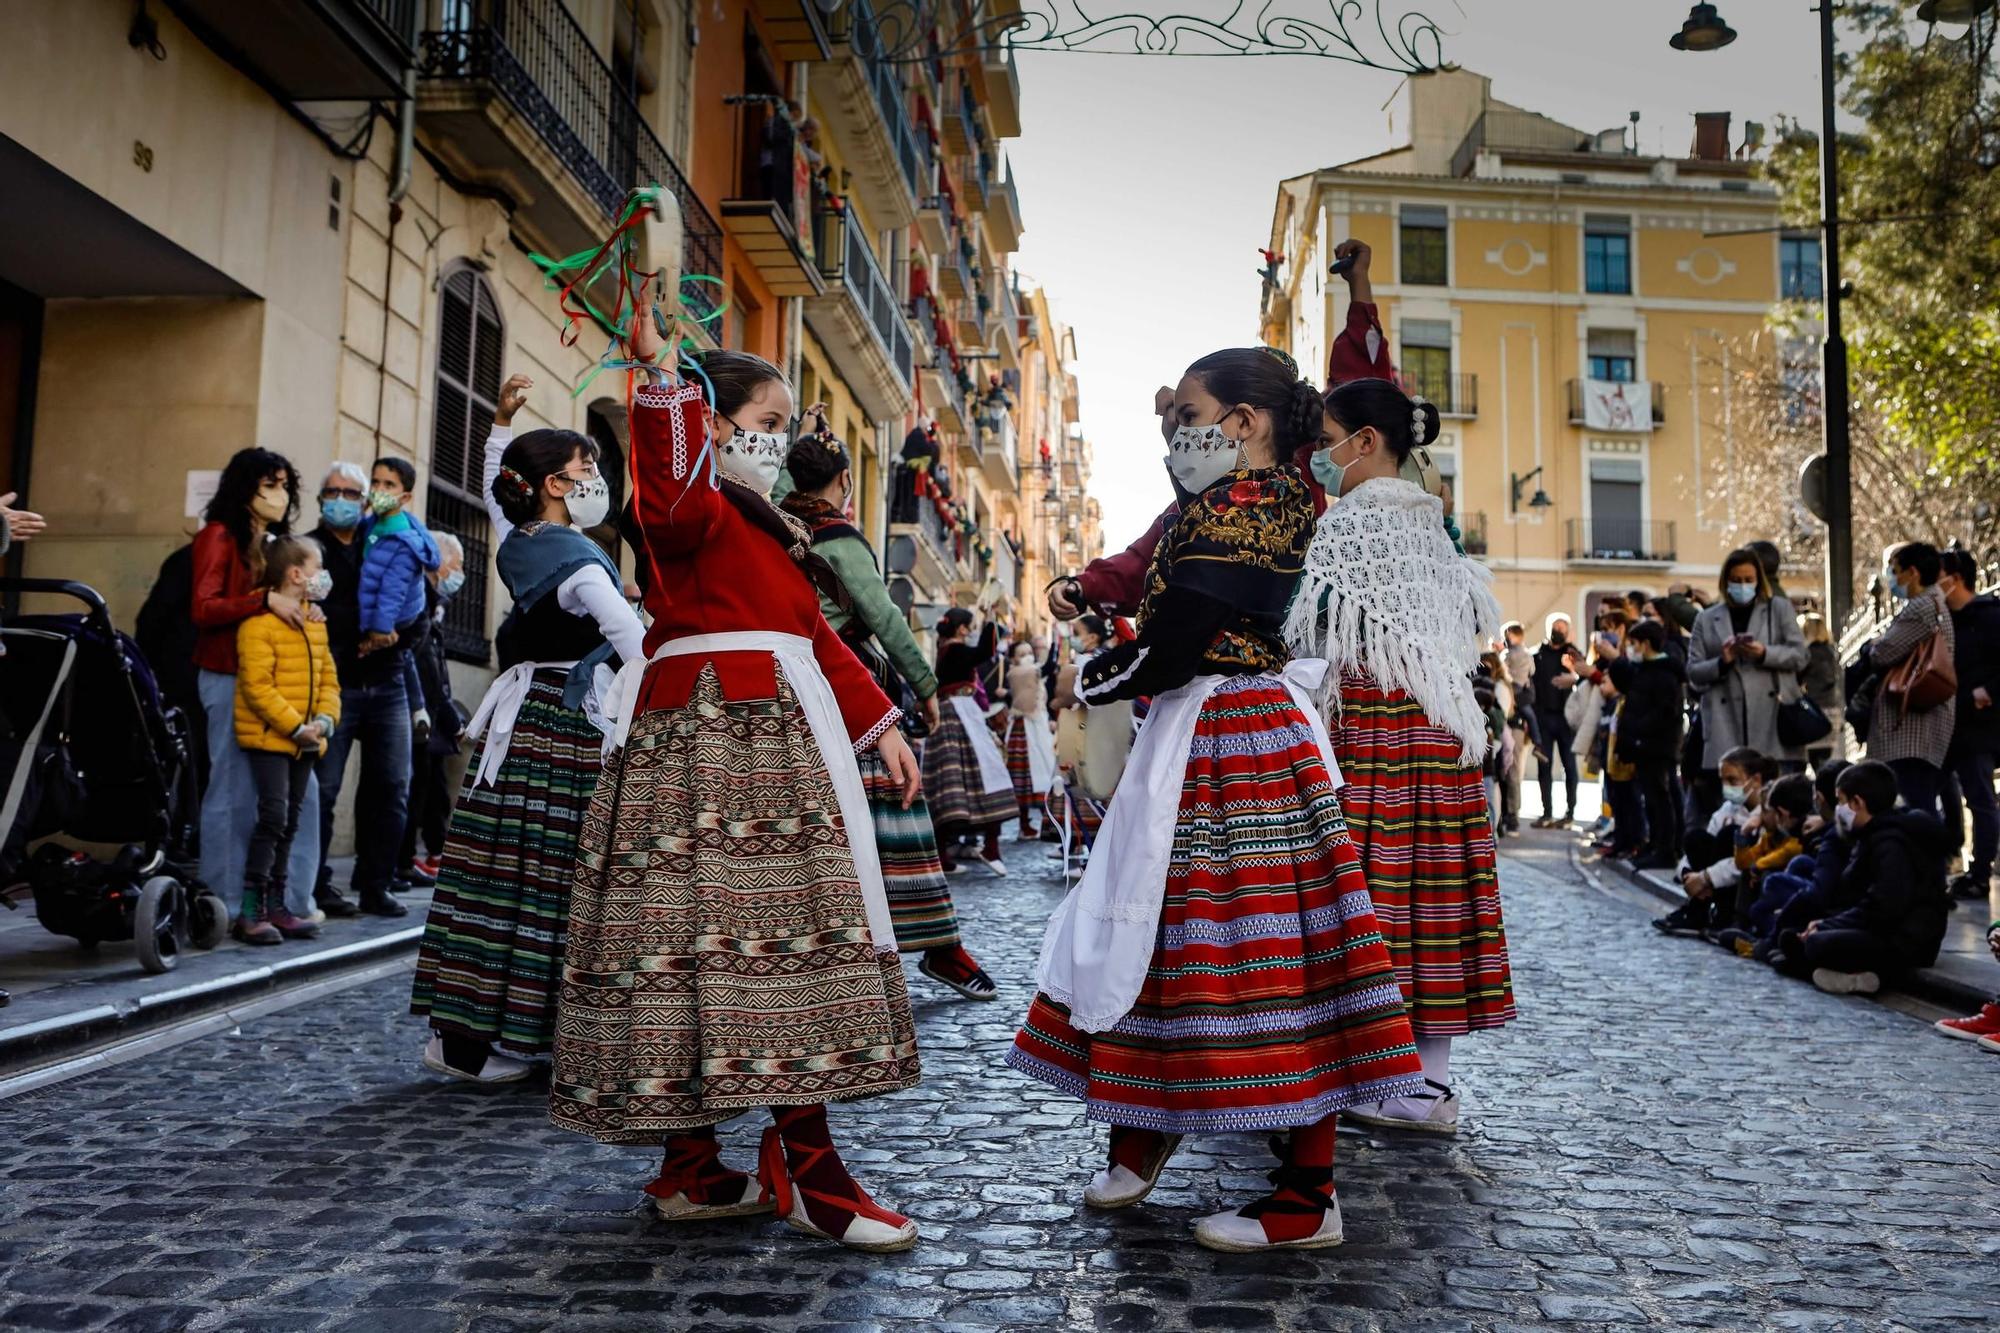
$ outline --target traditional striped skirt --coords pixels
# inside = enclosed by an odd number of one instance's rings
[[[1266,1130],[1313,1123],[1333,1111],[1418,1090],[1423,1084],[1410,1028],[1335,793],[1309,722],[1282,685],[1271,676],[1248,676],[1218,685],[1202,707],[1180,792],[1147,792],[1135,782],[1122,786],[1115,800],[1179,799],[1156,949],[1132,1011],[1109,1031],[1086,1035],[1071,1026],[1066,1007],[1038,993],[1007,1060],[1015,1068],[1084,1100],[1089,1119],[1174,1133]]]
[[[892,920],[900,951],[910,952],[955,945],[960,939],[953,903],[942,866],[927,804],[921,795],[903,809],[901,791],[875,749],[870,749],[857,756],[868,797]]]
[[[495,1042],[508,1051],[531,1055],[549,1052],[555,1034],[555,999],[564,946],[579,833],[602,768],[602,735],[582,712],[562,706],[567,667],[538,669],[514,726],[505,758],[493,786],[475,783],[481,755],[475,754],[449,825],[437,883],[418,957],[410,1009],[442,1033]]]
[[[1041,793],[1035,792],[1026,730],[1027,720],[1009,713],[1003,748],[1007,766],[1013,785],[1017,807],[1024,816],[1039,805]]]
[[[1452,733],[1431,723],[1416,702],[1404,692],[1385,693],[1365,674],[1347,672],[1341,683],[1342,708],[1331,733],[1345,786],[1339,794],[1360,853],[1368,887],[1419,1037],[1448,1037],[1508,1023],[1516,1014],[1497,878],[1495,846],[1480,769],[1460,765],[1461,743]]]
[[[1017,800],[1013,789],[985,792],[978,760],[964,724],[946,698],[940,697],[940,722],[924,741],[922,752],[923,789],[933,822],[940,835],[983,829],[1018,817]]]
[[[577,861],[556,1044],[550,1116],[556,1124],[608,1142],[658,1142],[666,1134],[726,1120],[749,1108],[852,1100],[909,1088],[919,1079],[915,1034],[899,956],[875,950],[836,796],[805,715],[781,676],[775,700],[729,701],[711,668],[704,668],[686,706],[642,713],[589,808]]]

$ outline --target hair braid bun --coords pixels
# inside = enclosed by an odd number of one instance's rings
[[[1414,445],[1420,447],[1429,445],[1438,439],[1441,431],[1441,416],[1436,404],[1419,398],[1413,403],[1412,420],[1412,439]]]
[[[1317,439],[1322,432],[1324,404],[1318,389],[1308,381],[1300,380],[1294,384],[1284,419],[1281,446],[1286,450]]]

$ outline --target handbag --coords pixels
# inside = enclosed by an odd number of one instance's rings
[[[1822,740],[1833,731],[1833,723],[1813,700],[1801,690],[1798,697],[1788,702],[1783,697],[1783,678],[1772,688],[1771,697],[1776,701],[1775,728],[1780,741],[1787,749],[1800,749]]]
[[[1926,713],[1956,698],[1958,684],[1951,652],[1941,626],[1932,631],[1929,637],[1900,662],[1891,668],[1883,680],[1882,688],[1888,699],[1899,704],[1899,721],[1913,711]]]

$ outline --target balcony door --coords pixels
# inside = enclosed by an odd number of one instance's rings
[[[1590,528],[1589,551],[1594,556],[1636,558],[1646,555],[1644,512],[1644,466],[1636,459],[1612,459],[1596,458],[1589,461],[1590,507]]]

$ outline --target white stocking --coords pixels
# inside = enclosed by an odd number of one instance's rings
[[[1450,1088],[1449,1065],[1451,1037],[1418,1037],[1415,1043],[1425,1078],[1445,1087]]]

